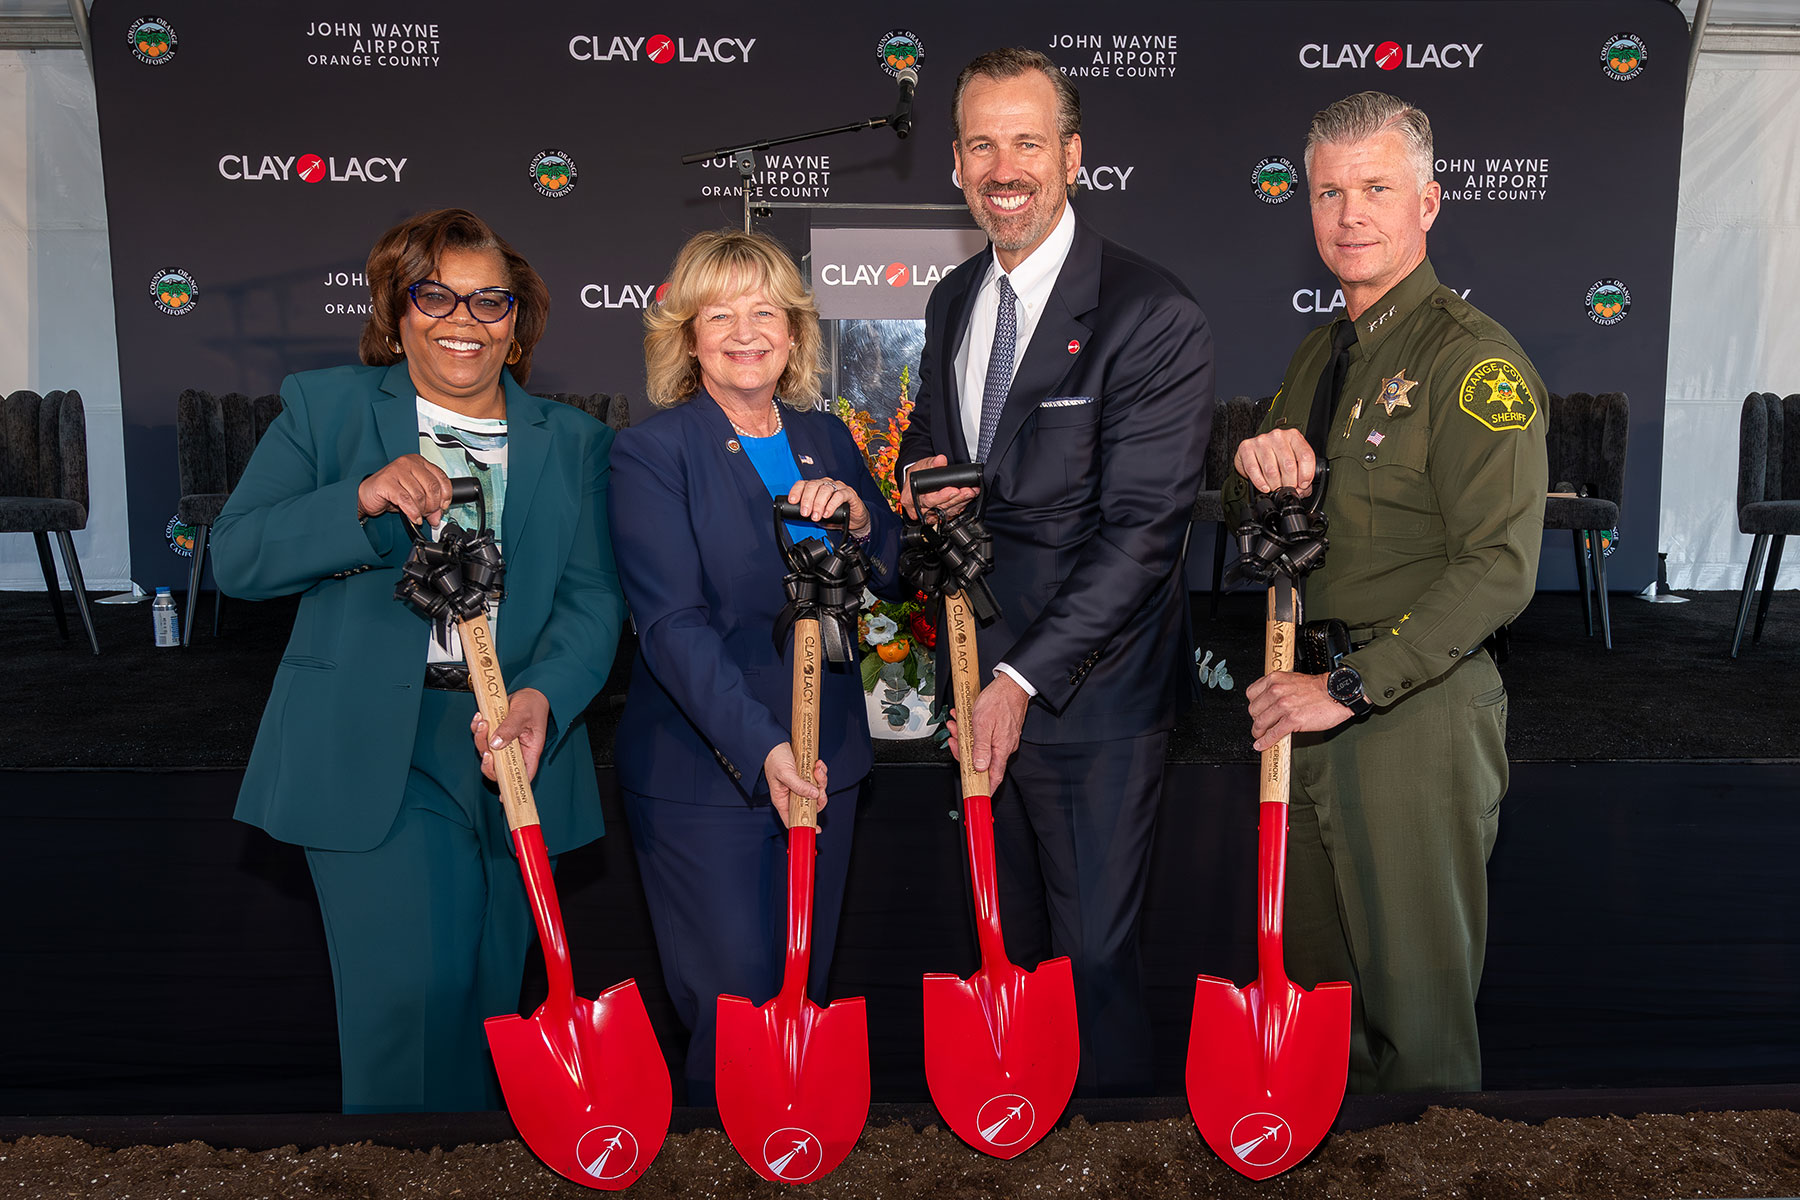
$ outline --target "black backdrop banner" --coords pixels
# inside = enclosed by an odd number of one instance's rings
[[[153,583],[176,578],[166,528],[177,503],[174,413],[180,390],[273,392],[286,373],[352,361],[369,300],[361,269],[374,238],[409,213],[453,204],[478,211],[529,259],[551,286],[552,314],[528,387],[534,392],[627,392],[643,413],[642,312],[689,233],[742,223],[738,172],[725,159],[684,167],[682,154],[856,121],[894,107],[891,51],[910,46],[921,72],[910,139],[879,129],[773,148],[756,177],[767,200],[806,204],[954,203],[948,101],[957,69],[980,51],[1011,43],[1045,51],[1082,91],[1084,172],[1076,207],[1102,231],[1178,271],[1211,318],[1221,394],[1270,395],[1296,342],[1342,303],[1314,248],[1300,165],[1310,115],[1339,96],[1376,87],[1415,102],[1432,117],[1445,204],[1429,243],[1439,277],[1512,330],[1556,393],[1626,391],[1632,411],[1622,536],[1608,575],[1617,587],[1640,588],[1654,576],[1687,30],[1677,8],[1660,0],[1429,0],[1038,3],[1009,17],[949,0],[922,0],[868,17],[866,6],[751,6],[699,0],[660,10],[542,0],[495,6],[462,0],[314,0],[304,5],[156,0],[157,9],[96,0],[91,17],[119,341],[134,574]],[[801,255],[807,250],[810,213],[781,209],[767,227]],[[1546,548],[1542,585],[1573,587],[1571,557],[1560,543]]]

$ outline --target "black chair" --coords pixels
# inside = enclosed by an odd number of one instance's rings
[[[1628,401],[1625,393],[1574,394],[1549,396],[1547,436],[1548,476],[1554,492],[1578,492],[1575,497],[1549,497],[1546,503],[1544,529],[1572,531],[1577,577],[1581,588],[1587,636],[1594,634],[1593,607],[1597,600],[1605,649],[1611,650],[1612,644],[1601,532],[1617,528],[1622,498],[1629,415]]]
[[[629,401],[625,394],[598,393],[590,395],[567,393],[539,394],[539,398],[565,403],[582,410],[617,431],[626,428],[630,423]]]
[[[177,451],[181,493],[177,513],[179,521],[196,529],[183,624],[182,646],[190,644],[195,612],[202,583],[209,532],[241,476],[256,445],[284,405],[279,395],[265,395],[253,399],[234,392],[218,396],[192,389],[181,392],[177,407]],[[223,593],[215,589],[214,636],[218,635]]]
[[[1744,402],[1740,424],[1740,458],[1737,493],[1738,526],[1741,532],[1754,535],[1752,554],[1746,568],[1731,655],[1737,657],[1758,575],[1762,573],[1763,585],[1753,636],[1753,644],[1760,641],[1787,534],[1800,534],[1800,394],[1780,398],[1771,393],[1751,393]]]
[[[41,395],[28,391],[16,391],[0,402],[0,532],[28,532],[33,535],[50,602],[60,634],[66,641],[69,632],[47,535],[55,532],[65,569],[94,654],[101,653],[71,532],[85,528],[89,503],[85,415],[79,392],[70,389]]]
[[[1239,445],[1258,431],[1272,401],[1272,397],[1252,398],[1240,396],[1215,405],[1201,491],[1197,493],[1192,512],[1192,520],[1217,522],[1215,543],[1210,610],[1212,616],[1218,616],[1227,544],[1233,540],[1233,530],[1227,525],[1222,496],[1223,487],[1233,474],[1233,460]]]

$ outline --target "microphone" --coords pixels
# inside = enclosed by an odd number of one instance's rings
[[[897,105],[888,123],[900,139],[908,138],[912,128],[912,110],[914,95],[918,78],[918,67],[908,66],[898,71],[899,92]]]

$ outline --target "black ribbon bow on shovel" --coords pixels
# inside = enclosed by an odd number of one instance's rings
[[[979,622],[986,623],[998,616],[998,605],[984,577],[993,567],[992,539],[980,517],[977,505],[968,506],[951,518],[935,507],[927,511],[936,519],[930,525],[921,520],[906,520],[898,566],[903,578],[930,597],[939,598],[948,593],[963,592]],[[948,487],[980,487],[981,463],[959,463],[916,471],[911,479],[915,496]]]
[[[479,513],[479,529],[471,533],[453,520],[445,520],[434,543],[415,526],[407,525],[414,547],[395,589],[395,597],[428,619],[468,620],[484,610],[488,601],[503,598],[505,568],[492,530],[488,528],[480,481],[471,478],[452,480],[452,504],[475,502]]]
[[[779,651],[784,651],[795,621],[805,617],[819,620],[826,658],[832,662],[850,662],[854,657],[858,617],[871,572],[855,538],[848,533],[849,507],[846,502],[819,523],[832,534],[836,549],[819,537],[808,537],[795,544],[786,528],[786,521],[803,519],[797,505],[780,500],[774,504],[774,523],[778,546],[790,570],[783,580],[789,600],[776,618],[772,640]]]

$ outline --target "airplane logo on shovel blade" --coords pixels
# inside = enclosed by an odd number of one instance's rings
[[[577,1145],[576,1156],[585,1171],[597,1180],[612,1180],[627,1174],[636,1163],[638,1154],[637,1141],[630,1131],[616,1125],[603,1125],[590,1130],[582,1136]]]
[[[764,1161],[775,1176],[785,1180],[804,1180],[817,1168],[823,1152],[819,1139],[805,1130],[789,1127],[774,1131],[764,1142]]]
[[[1250,1114],[1240,1119],[1232,1129],[1230,1139],[1232,1151],[1247,1165],[1262,1166],[1274,1163],[1287,1153],[1292,1141],[1292,1132],[1286,1121],[1274,1114],[1260,1112]]]
[[[997,1147],[1011,1146],[1028,1137],[1035,1126],[1035,1110],[1028,1098],[1015,1094],[1003,1094],[990,1099],[978,1110],[976,1122],[979,1133],[984,1140]]]

